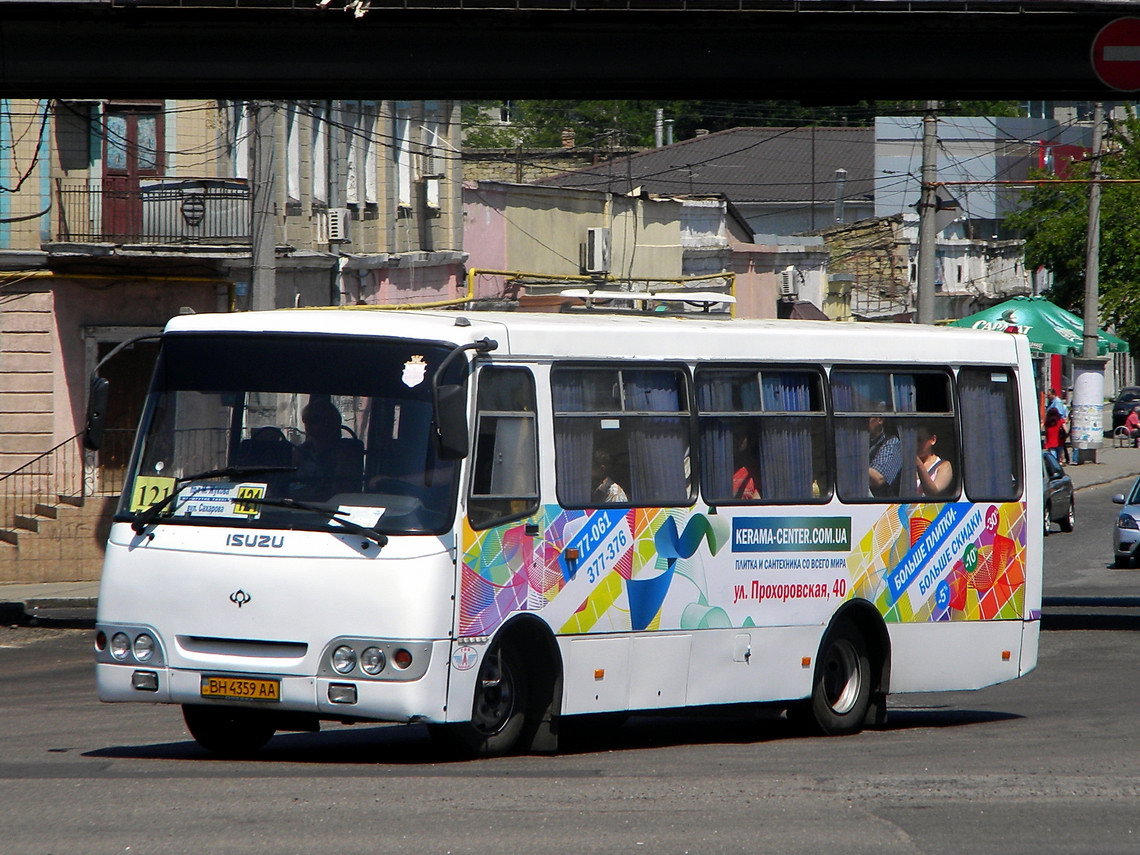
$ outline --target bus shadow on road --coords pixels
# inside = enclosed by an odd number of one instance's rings
[[[1106,612],[1100,613],[1047,613],[1042,615],[1041,626],[1042,631],[1140,631],[1140,612]]]
[[[887,724],[877,730],[886,731],[936,728],[946,728],[999,723],[1023,719],[1023,715],[1001,711],[989,710],[965,709],[947,706],[915,707],[889,707]]]
[[[469,773],[477,760],[457,755],[450,749],[433,741],[426,726],[358,724],[350,727],[334,726],[319,733],[279,733],[257,754],[247,758],[229,758],[209,753],[191,740],[144,745],[107,747],[84,753],[85,757],[121,760],[217,762],[253,764],[269,772],[275,764],[307,764],[349,767],[366,765],[408,768],[409,775]],[[786,718],[781,710],[767,708],[695,713],[691,710],[622,716],[582,716],[563,723],[558,755],[571,756],[680,747],[718,745],[756,745],[796,739],[817,740],[800,722]],[[952,708],[948,706],[912,707],[891,707],[887,723],[876,732],[958,727],[998,723],[1023,717],[999,711]],[[568,770],[550,768],[547,773],[565,775]],[[484,765],[489,774],[495,766]]]

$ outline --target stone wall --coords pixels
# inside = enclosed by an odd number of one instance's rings
[[[71,581],[94,581],[100,578],[105,545],[117,497],[88,497],[80,507],[62,503],[46,513],[35,514],[28,523],[38,530],[22,528],[16,531],[17,544],[0,541],[0,583],[25,583]]]
[[[54,446],[53,420],[54,346],[53,297],[47,286],[34,281],[9,284],[4,291],[5,300],[0,310],[0,476],[12,471]]]
[[[829,254],[829,274],[842,278],[850,298],[848,316],[879,317],[908,311],[910,290],[908,270],[908,245],[901,237],[902,216],[866,219],[820,231]]]
[[[497,181],[511,183],[537,183],[563,173],[581,169],[612,158],[637,153],[633,149],[608,152],[570,148],[548,149],[525,149],[520,147],[515,149],[508,148],[494,149],[464,149],[462,156],[464,181]]]

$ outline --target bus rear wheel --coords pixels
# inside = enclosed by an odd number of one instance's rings
[[[867,715],[871,696],[871,667],[867,644],[862,632],[851,621],[842,621],[834,626],[827,634],[821,647],[814,679],[810,707],[812,722],[819,731],[826,735],[846,735],[861,731]]]
[[[434,726],[431,731],[469,756],[497,756],[509,753],[517,748],[525,727],[530,695],[530,687],[525,668],[519,657],[510,649],[502,645],[496,645],[483,660],[476,682],[470,722]]]
[[[266,744],[277,730],[268,715],[258,710],[200,705],[184,705],[182,709],[185,723],[191,735],[203,748],[214,753],[230,757],[252,756]]]

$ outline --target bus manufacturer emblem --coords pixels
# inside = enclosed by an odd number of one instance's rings
[[[456,649],[452,658],[453,665],[456,670],[463,671],[471,669],[476,663],[478,659],[478,653],[476,649],[470,646],[465,645]]]
[[[252,596],[240,588],[229,596],[229,600],[240,608],[252,600]]]

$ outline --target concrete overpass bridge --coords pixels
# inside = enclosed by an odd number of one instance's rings
[[[0,0],[0,96],[109,97],[374,97],[377,92],[397,98],[685,97],[715,93],[727,98],[792,99],[829,103],[888,98],[1008,98],[1078,100],[1112,98],[1090,64],[1090,46],[1102,25],[1137,8],[1131,0],[327,0],[324,8],[305,0]]]

